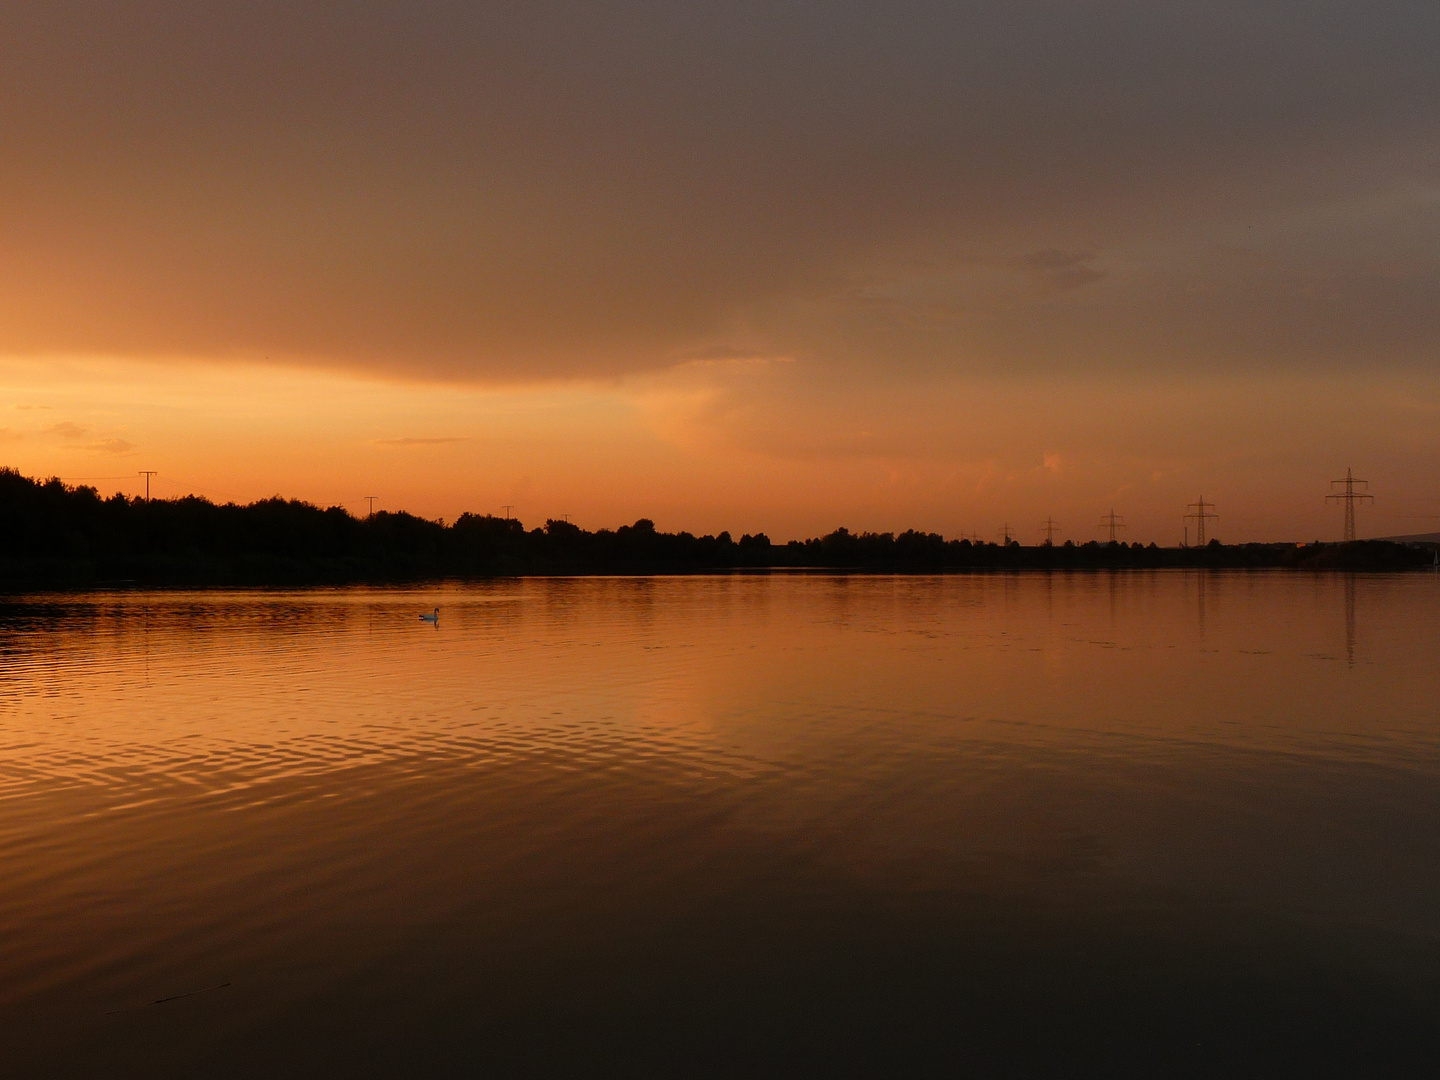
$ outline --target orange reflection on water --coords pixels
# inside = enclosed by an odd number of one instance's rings
[[[1117,907],[1206,942],[1212,906],[1431,939],[1438,932],[1434,786],[1440,748],[1434,639],[1440,578],[1177,573],[919,577],[776,576],[502,581],[444,588],[29,597],[0,610],[0,924],[9,1033],[39,1056],[59,1038],[79,1072],[127,1055],[164,1063],[218,1042],[234,1049],[236,1069],[291,1039],[320,1055],[326,1031],[361,1053],[411,1053],[414,1031],[439,1024],[434,1045],[463,1059],[483,1028],[522,1064],[525,1050],[496,1032],[535,1031],[550,1000],[565,1014],[650,1029],[613,1001],[701,1001],[751,959],[775,982],[845,986],[823,960],[867,948],[883,972],[909,949],[1020,948],[1063,910],[1076,942],[1112,926]],[[126,1011],[169,995],[226,985],[156,1019]],[[950,969],[914,984],[936,1001],[966,989]],[[381,1012],[419,1025],[387,1043],[373,1027]],[[1037,961],[1036,986],[1055,980],[1063,949]],[[1244,949],[1281,969],[1267,938]],[[752,1000],[731,985],[725,1009]],[[1164,962],[1185,971],[1185,945]],[[416,617],[439,604],[438,627]]]

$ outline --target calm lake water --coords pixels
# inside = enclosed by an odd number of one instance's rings
[[[8,1075],[798,1075],[1425,1075],[1440,1062],[1440,578],[1180,573],[916,577],[786,576],[506,581],[441,589],[56,595],[0,602],[0,1058]],[[440,604],[438,627],[416,618]]]

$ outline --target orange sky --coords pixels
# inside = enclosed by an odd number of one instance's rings
[[[32,474],[111,478],[156,468],[158,493],[248,499],[273,493],[449,517],[511,503],[527,523],[566,513],[590,528],[651,516],[663,527],[804,536],[839,526],[1035,536],[1047,513],[1084,541],[1113,504],[1138,540],[1178,541],[1185,502],[1214,499],[1223,539],[1306,539],[1338,533],[1325,482],[1352,465],[1378,496],[1360,524],[1368,535],[1440,529],[1440,12],[1421,2],[1163,4],[1079,2],[713,5],[416,2],[404,4],[7,4],[0,24],[0,461]]]

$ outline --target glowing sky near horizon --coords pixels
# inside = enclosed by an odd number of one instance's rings
[[[1428,2],[1139,2],[624,4],[216,3],[10,3],[0,13],[0,461],[40,476],[120,477],[155,468],[158,491],[243,500],[278,493],[363,509],[365,496],[430,517],[513,506],[531,524],[562,513],[591,528],[652,516],[662,527],[804,536],[838,526],[1034,536],[1047,513],[1083,541],[1113,505],[1137,539],[1178,540],[1186,501],[1214,499],[1225,539],[1306,539],[1338,532],[1326,482],[1352,465],[1378,495],[1361,528],[1370,535],[1440,530],[1440,7]]]

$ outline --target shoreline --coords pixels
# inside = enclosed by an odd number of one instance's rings
[[[58,560],[39,565],[0,559],[0,598],[8,599],[37,593],[52,594],[255,590],[260,591],[366,587],[414,588],[526,579],[638,578],[798,576],[933,577],[981,574],[1068,574],[1183,572],[1354,574],[1405,574],[1435,570],[1440,545],[1358,540],[1349,544],[1265,545],[1196,548],[1084,547],[1060,548],[976,548],[976,558],[959,565],[890,563],[778,564],[763,566],[643,566],[592,568],[561,566],[472,573],[441,572],[412,574],[376,572],[375,568],[290,563],[281,569],[272,565],[203,563],[150,565],[145,573],[122,576],[97,573],[97,565]]]
[[[821,536],[775,544],[763,533],[702,535],[658,530],[650,519],[592,532],[559,518],[528,529],[517,519],[467,513],[450,522],[385,511],[358,519],[340,506],[325,508],[277,497],[243,506],[187,497],[172,500],[100,499],[94,489],[32,479],[0,467],[0,593],[58,589],[336,586],[361,583],[388,584],[542,576],[583,576],[801,572],[916,574],[1010,571],[1072,571],[1182,569],[1285,569],[1377,572],[1419,570],[1440,564],[1440,545],[1419,537],[1330,543],[1256,543],[1175,547],[1117,541],[1024,546],[1011,539],[999,544],[920,531],[854,533],[843,527]]]

